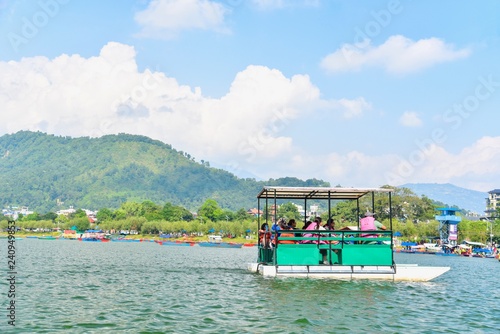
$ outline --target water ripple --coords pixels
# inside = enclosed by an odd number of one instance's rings
[[[255,259],[255,249],[211,249],[196,247],[162,247],[154,243],[112,243],[102,244],[65,241],[42,241],[34,239],[19,244],[19,262],[17,284],[16,333],[51,333],[60,332],[83,333],[324,333],[369,333],[373,332],[394,333],[495,333],[500,325],[498,301],[500,294],[499,283],[494,274],[500,269],[498,261],[487,259],[398,254],[396,260],[400,263],[418,263],[424,265],[449,265],[453,269],[433,282],[421,283],[374,281],[342,281],[288,278],[284,279],[266,279],[246,272],[246,263]],[[0,325],[0,333],[9,333],[5,318]],[[4,292],[7,284],[1,279],[0,286]],[[6,268],[0,268],[0,273],[6,276]]]

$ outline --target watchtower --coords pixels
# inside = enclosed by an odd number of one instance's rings
[[[442,243],[447,244],[456,245],[458,237],[458,224],[461,220],[462,216],[457,216],[456,213],[461,210],[453,208],[439,208],[436,210],[440,211],[440,214],[435,216],[435,218],[439,223],[439,228],[440,238]]]

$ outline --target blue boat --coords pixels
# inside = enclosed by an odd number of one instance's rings
[[[243,244],[237,243],[224,242],[222,241],[222,237],[218,235],[209,235],[208,238],[208,242],[199,242],[198,245],[202,247],[210,247],[229,248],[242,248]]]
[[[138,239],[111,239],[112,242],[140,242],[140,240]]]
[[[225,242],[219,243],[201,242],[197,244],[202,247],[210,247],[229,248],[242,248],[243,244],[235,243],[229,243]]]
[[[453,253],[437,252],[433,254],[436,254],[434,255],[443,256],[459,256],[459,254]]]
[[[77,239],[84,242],[106,242],[110,240],[109,235],[105,234],[103,230],[86,230],[84,234],[83,234],[81,238]]]
[[[162,240],[161,245],[168,246],[192,246],[195,244],[192,242],[185,242],[167,241],[163,241]]]
[[[38,238],[38,239],[43,240],[56,240],[57,238],[53,236],[41,236],[39,237]]]
[[[101,239],[93,238],[81,238],[81,241],[86,242],[101,242]]]

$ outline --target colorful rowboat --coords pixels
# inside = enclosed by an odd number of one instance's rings
[[[234,243],[222,242],[218,243],[204,242],[200,242],[197,244],[201,247],[209,247],[228,248],[242,248],[243,244],[239,243]]]
[[[197,244],[201,247],[209,247],[228,248],[240,248],[244,245],[240,243],[222,242],[222,237],[219,235],[209,235],[208,238],[208,242],[200,242]]]
[[[38,239],[43,240],[56,240],[57,238],[53,236],[41,236],[39,237],[38,238]]]
[[[192,242],[187,242],[169,241],[163,241],[162,240],[161,245],[166,246],[192,246],[196,243]]]

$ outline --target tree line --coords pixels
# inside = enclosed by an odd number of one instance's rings
[[[240,236],[256,233],[259,229],[257,217],[250,215],[244,208],[234,211],[221,207],[215,199],[207,199],[194,213],[184,207],[167,202],[161,205],[149,200],[140,202],[128,201],[122,203],[118,209],[102,208],[96,214],[97,223],[92,226],[84,210],[80,209],[68,216],[49,212],[45,214],[34,213],[26,216],[20,216],[17,223],[18,227],[29,230],[50,230],[56,227],[63,229],[77,228],[80,232],[93,227],[109,231],[136,231],[142,234],[177,233],[186,234],[200,233],[205,234],[214,232],[234,236]],[[424,196],[420,197],[405,188],[395,188],[392,198],[392,230],[400,232],[403,240],[422,240],[439,236],[439,223],[435,218],[442,203],[436,203]],[[336,229],[356,225],[363,210],[372,210],[372,202],[378,220],[390,227],[388,204],[385,195],[377,195],[372,199],[368,197],[360,199],[359,208],[356,201],[340,201],[332,203],[329,217],[326,207],[320,207],[321,216],[325,222],[330,217],[335,221]],[[494,234],[493,241],[497,242],[500,234],[500,221],[496,220],[492,222],[468,220],[465,216],[458,226],[460,241],[467,240],[487,243],[490,239],[490,234]],[[304,219],[295,203],[281,201],[275,214],[288,220],[293,218],[298,222],[297,227],[302,228],[301,223]],[[274,212],[271,207],[263,209],[270,218]],[[4,229],[7,225],[7,218],[3,217],[0,228]]]

